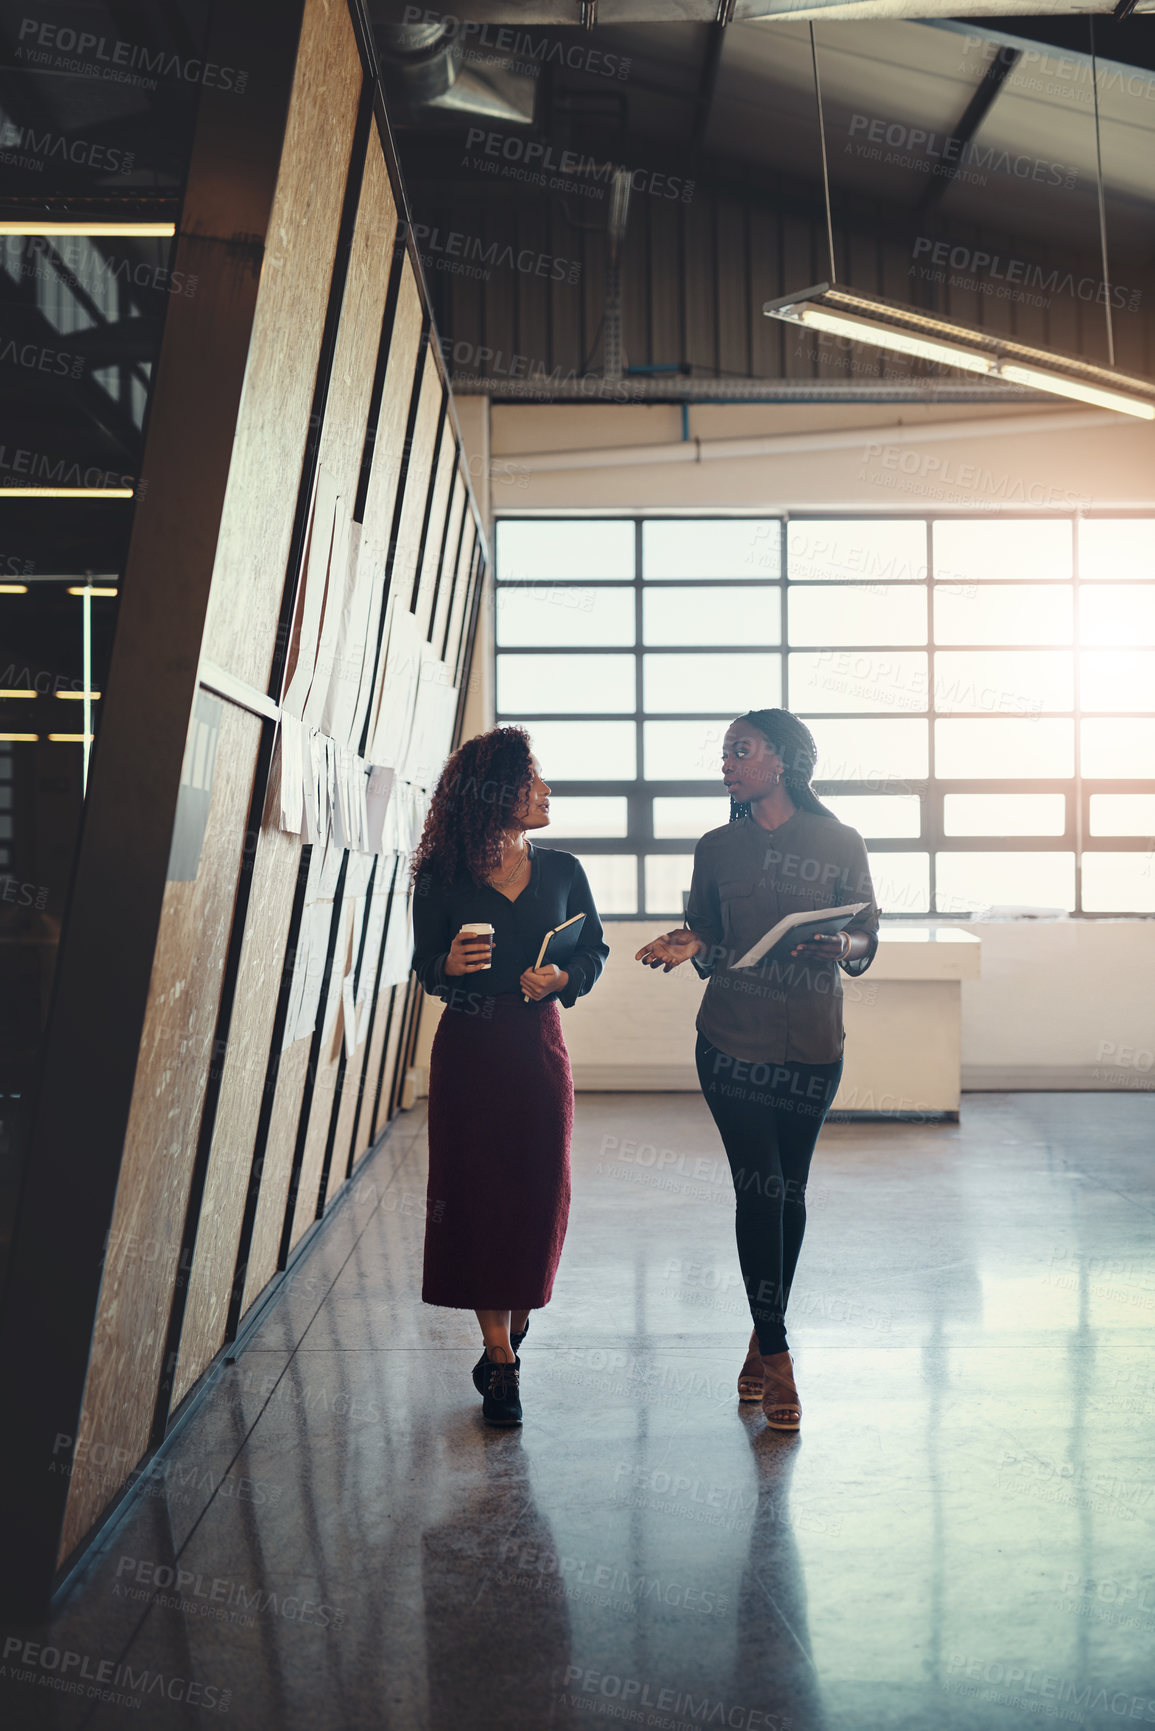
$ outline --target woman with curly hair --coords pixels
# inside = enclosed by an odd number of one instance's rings
[[[818,750],[809,729],[791,712],[777,708],[747,712],[729,725],[722,746],[722,776],[731,798],[730,823],[705,834],[698,843],[684,926],[645,944],[634,959],[667,972],[688,959],[708,982],[699,1010],[696,1059],[700,1085],[723,1142],[735,1182],[737,1250],[755,1328],[737,1381],[740,1401],[761,1401],[768,1426],[780,1430],[799,1430],[802,1411],[787,1342],[785,1314],[806,1224],[805,1189],[813,1151],[842,1074],[844,1042],[839,968],[854,976],[868,969],[877,949],[880,918],[861,835],[838,821],[810,788]],[[835,930],[775,949],[754,967],[736,968],[735,962],[785,916],[858,904],[861,910]]]
[[[473,1373],[487,1423],[521,1423],[518,1350],[528,1331],[529,1312],[549,1302],[569,1217],[573,1085],[558,1006],[571,1007],[597,980],[608,952],[584,870],[572,854],[533,847],[527,835],[549,825],[549,791],[523,728],[502,726],[467,741],[449,759],[437,784],[413,864],[415,971],[424,990],[446,1003],[432,1047],[428,1112],[429,1176],[422,1297],[426,1303],[476,1311],[485,1347]],[[580,913],[585,915],[577,949],[564,965],[535,966],[544,935]],[[468,925],[492,925],[492,939],[462,931]]]

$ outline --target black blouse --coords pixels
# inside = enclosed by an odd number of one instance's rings
[[[565,968],[570,976],[563,992],[548,995],[569,1008],[596,983],[609,953],[584,869],[574,855],[555,849],[540,849],[529,844],[531,878],[513,902],[493,887],[466,879],[447,885],[438,883],[427,870],[420,873],[414,887],[413,906],[415,949],[413,965],[423,989],[454,1007],[464,995],[496,996],[520,991],[520,975],[535,964],[544,935],[578,913],[586,914],[579,947]],[[494,926],[494,948],[491,969],[447,977],[444,966],[452,940],[464,923],[489,922]]]

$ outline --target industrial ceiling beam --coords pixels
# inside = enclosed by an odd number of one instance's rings
[[[987,63],[980,81],[960,119],[948,137],[959,145],[951,160],[942,164],[941,169],[931,180],[926,192],[918,207],[918,217],[923,217],[942,199],[962,165],[965,149],[973,139],[1008,78],[1021,58],[1021,51],[1009,48]]]
[[[692,149],[696,156],[705,144],[725,39],[726,26],[730,20],[720,18],[709,27],[709,35],[697,94],[695,100],[696,111],[692,135]]]

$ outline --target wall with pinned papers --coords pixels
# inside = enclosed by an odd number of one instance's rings
[[[334,1200],[395,1111],[416,1025],[408,867],[435,779],[459,735],[487,549],[387,133],[351,12],[306,0],[263,250],[244,347],[233,356],[237,384],[215,535],[205,533],[206,576],[186,725],[210,703],[221,721],[200,858],[165,886],[141,1018],[119,1181],[110,1192],[90,1352],[73,1428],[79,1453],[95,1440],[120,1473],[75,1477],[65,1496],[57,1561],[76,1554],[132,1476]],[[121,619],[143,594],[129,564]],[[163,349],[156,393],[167,389]],[[98,763],[90,797],[102,798]]]

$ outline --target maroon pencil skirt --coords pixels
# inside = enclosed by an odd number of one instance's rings
[[[566,1232],[570,1200],[570,1145],[573,1117],[573,1084],[557,1001],[526,1005],[517,992],[482,1001],[488,1015],[446,1010],[440,1019],[431,1054],[428,1120],[429,1170],[422,1298],[428,1304],[467,1309],[533,1309],[549,1302]]]

